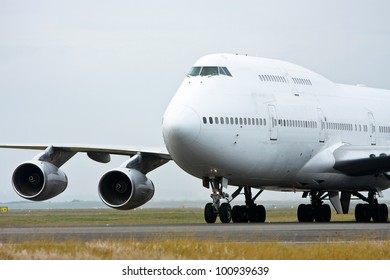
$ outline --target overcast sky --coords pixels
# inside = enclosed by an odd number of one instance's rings
[[[338,83],[361,84],[390,89],[390,1],[305,1],[301,0],[289,1],[204,1],[159,0],[121,1],[74,0],[60,1],[0,0],[0,113],[1,143],[55,143],[162,146],[161,120],[165,109],[190,67],[200,56],[217,52],[238,53],[287,60],[315,71]],[[83,154],[78,154],[62,168],[69,177],[69,189],[52,201],[85,200],[98,200],[97,184],[104,172],[121,164],[127,158],[117,156],[111,163],[104,165],[91,161]],[[172,162],[149,174],[156,187],[155,200],[206,200],[211,192],[201,187],[201,181],[188,175]],[[22,200],[12,189],[11,178],[14,168],[20,163],[33,157],[38,152],[7,150],[0,150],[0,201]],[[300,194],[284,194],[269,192],[261,196],[265,199],[299,199]]]

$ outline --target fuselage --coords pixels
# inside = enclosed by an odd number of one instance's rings
[[[198,178],[224,177],[228,179],[230,185],[245,186],[268,189],[289,190],[321,189],[326,190],[356,190],[385,189],[390,186],[388,179],[384,175],[351,177],[340,173],[333,169],[334,160],[329,156],[330,152],[343,145],[366,146],[381,146],[390,144],[390,122],[386,115],[390,105],[389,98],[390,91],[357,86],[351,86],[336,84],[318,74],[299,66],[283,61],[227,54],[217,54],[204,57],[197,61],[189,74],[185,79],[166,110],[163,121],[163,135],[166,146],[173,160],[185,171]]]

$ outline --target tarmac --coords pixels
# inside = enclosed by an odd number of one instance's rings
[[[45,240],[58,242],[69,241],[120,240],[130,239],[134,240],[173,239],[187,239],[210,240],[218,242],[272,242],[295,243],[340,242],[379,241],[390,240],[390,223],[360,223],[350,222],[346,223],[342,222],[324,223],[289,223],[234,224],[190,224],[168,225],[131,225],[119,226],[115,225],[95,226],[78,226],[67,227],[63,226],[51,227],[0,227],[0,243],[12,243],[27,242],[33,240]]]

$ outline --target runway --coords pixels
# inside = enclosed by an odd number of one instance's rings
[[[161,239],[188,239],[211,240],[218,242],[287,242],[295,243],[318,242],[349,242],[366,240],[373,241],[378,241],[389,240],[390,236],[390,223],[275,223],[253,224],[196,224],[162,225],[90,226],[64,227],[0,227],[0,243],[8,243],[27,242],[31,240],[45,240],[58,242],[67,241],[118,240],[129,239],[138,240]]]

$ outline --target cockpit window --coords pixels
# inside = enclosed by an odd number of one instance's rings
[[[202,67],[192,67],[189,73],[187,74],[190,76],[198,76],[200,73]]]
[[[201,71],[201,76],[210,76],[219,75],[218,68],[219,67],[203,67]]]
[[[226,68],[228,67],[220,67],[220,69],[222,69],[225,73],[227,76],[232,76],[228,69]]]
[[[209,66],[199,67],[201,66],[195,66],[197,67],[192,67],[189,73],[187,74],[190,76],[215,76],[219,75],[232,76],[227,67]]]

